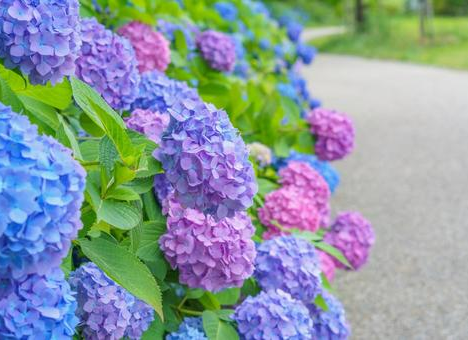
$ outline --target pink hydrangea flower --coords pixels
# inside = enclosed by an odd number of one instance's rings
[[[353,150],[354,146],[355,131],[353,123],[349,117],[345,114],[334,111],[321,108],[313,109],[306,117],[306,120],[310,123],[311,131],[317,138],[317,142],[315,146],[315,151],[319,159],[330,161],[341,159],[348,155]]]
[[[357,270],[363,266],[367,261],[370,249],[375,241],[375,236],[370,222],[357,212],[342,212],[337,217],[331,228],[330,232],[326,234],[324,240],[336,248],[340,250],[352,266],[354,270]],[[337,268],[350,269],[337,260],[333,259]]]
[[[320,265],[320,267],[323,273],[329,282],[331,282],[334,280],[336,267],[332,257],[326,253],[320,250],[318,250]]]
[[[167,225],[167,232],[159,239],[160,246],[172,268],[179,270],[179,282],[186,284],[191,288],[200,288],[214,292],[231,287],[240,287],[246,279],[252,275],[254,268],[253,264],[256,254],[255,246],[251,238],[254,233],[254,228],[248,215],[243,212],[238,212],[232,217],[227,217],[216,222],[212,216],[204,214],[194,209],[182,209],[180,205],[172,200],[167,200],[165,210],[168,214]]]
[[[125,118],[125,120],[127,127],[143,134],[156,143],[160,144],[162,134],[169,124],[170,120],[170,115],[157,112],[153,112],[150,110],[135,109],[129,117]]]
[[[265,205],[258,210],[258,215],[261,223],[270,229],[262,236],[267,239],[284,234],[274,223],[275,220],[282,228],[287,229],[295,228],[314,232],[319,228],[320,216],[312,200],[304,195],[301,190],[293,186],[286,186],[271,192],[265,196]]]
[[[129,39],[135,50],[138,63],[138,68],[141,73],[156,69],[162,72],[166,70],[170,62],[170,44],[162,34],[153,30],[151,26],[139,22],[133,21],[121,27],[118,31],[119,34]]]
[[[328,184],[320,174],[307,163],[298,161],[290,161],[288,165],[279,171],[280,181],[284,186],[293,186],[297,188],[306,196],[313,201],[321,217],[320,224],[323,227],[329,225],[330,206],[329,202],[331,194]]]

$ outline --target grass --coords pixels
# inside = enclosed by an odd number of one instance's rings
[[[435,34],[432,39],[427,39],[423,42],[419,37],[418,17],[393,17],[380,20],[375,20],[369,33],[358,34],[350,33],[338,36],[328,37],[314,40],[313,44],[318,47],[319,51],[340,54],[348,54],[381,59],[391,59],[468,70],[468,18],[438,17],[434,19],[433,24]]]

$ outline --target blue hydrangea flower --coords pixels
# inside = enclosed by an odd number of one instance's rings
[[[31,273],[46,274],[51,268],[59,265],[68,252],[71,242],[77,235],[77,231],[81,228],[80,211],[85,183],[85,171],[72,157],[71,152],[52,138],[38,135],[36,126],[32,125],[26,117],[19,115],[0,103],[0,212],[0,275],[10,275],[17,277]]]
[[[81,32],[83,44],[81,48],[80,55],[76,62],[76,76],[91,86],[101,94],[108,104],[116,110],[128,110],[138,94],[138,88],[140,81],[140,74],[137,67],[137,61],[133,47],[127,39],[120,36],[107,29],[93,18],[89,19],[83,19]]]
[[[292,21],[287,24],[286,28],[289,39],[294,42],[298,42],[303,29],[302,25],[294,21]]]
[[[293,100],[293,101],[298,102],[299,100],[297,92],[294,86],[288,83],[278,83],[277,85],[277,89],[280,93],[282,95]]]
[[[249,0],[243,0],[243,3],[249,7],[253,13],[257,14],[261,14],[268,18],[269,16],[270,18],[270,12],[266,5],[261,1]]]
[[[81,44],[79,17],[79,4],[77,0],[30,0],[26,1],[10,0],[1,0],[0,5],[0,59],[4,59],[4,65],[8,68],[19,68],[22,73],[29,75],[29,79],[32,84],[45,84],[50,80],[52,84],[62,81],[65,76],[69,76],[75,74],[75,64]]]
[[[238,12],[236,7],[233,3],[221,1],[214,4],[214,6],[215,10],[220,14],[222,18],[228,21],[234,21],[236,20],[238,16]]]
[[[195,101],[199,101],[200,99],[196,90],[190,87],[184,82],[174,80],[157,71],[143,73],[137,98],[132,105],[132,110],[139,109],[149,110],[162,113],[168,113],[171,108],[177,103],[187,99]]]
[[[77,298],[78,304],[77,315],[81,321],[82,332],[86,339],[92,340],[109,339],[120,339],[125,336],[131,339],[140,339],[142,335],[148,328],[151,323],[154,319],[154,311],[150,306],[133,296],[126,290],[113,281],[98,267],[93,263],[90,262],[83,265],[74,272],[71,273],[69,281],[72,287],[77,293]]]
[[[314,324],[314,339],[321,340],[346,340],[350,335],[350,327],[346,320],[345,311],[340,301],[330,294],[324,291],[322,295],[329,310],[325,311],[319,307],[309,303],[308,307]]]
[[[318,108],[321,107],[322,103],[321,100],[320,100],[316,98],[311,98],[309,101],[309,108],[312,109]]]
[[[159,174],[154,175],[154,191],[156,195],[158,201],[161,206],[163,202],[169,195],[169,194],[173,192],[173,188],[171,183],[167,180],[166,175],[163,173]]]
[[[46,276],[36,274],[24,275],[15,280],[8,278],[0,279],[0,339],[17,339],[21,340],[32,339],[48,339],[67,340],[72,338],[75,332],[75,328],[79,321],[75,314],[77,303],[61,270],[56,267]]]
[[[280,290],[271,290],[267,292],[262,292],[255,297],[249,296],[236,309],[233,318],[238,323],[238,330],[242,339],[249,340],[279,339],[298,340],[312,340],[313,324],[307,309],[303,303],[294,299],[288,294]]]
[[[297,46],[297,54],[304,64],[311,64],[317,52],[315,48],[312,46],[301,43],[300,42]]]
[[[248,151],[237,129],[233,127],[225,111],[216,109],[213,105],[187,99],[176,103],[168,110],[172,117],[168,127],[163,134],[160,146],[155,155],[162,163],[168,181],[173,185],[175,198],[186,208],[194,208],[204,213],[213,215],[216,220],[234,216],[235,212],[244,210],[251,206],[253,198],[257,191],[257,186],[252,165],[248,157]]]
[[[314,155],[304,154],[298,153],[293,150],[287,158],[281,158],[276,160],[275,164],[275,168],[280,169],[284,167],[291,161],[300,161],[308,163],[312,167],[319,172],[326,181],[332,193],[334,192],[339,184],[340,180],[340,176],[336,169],[331,166],[329,162],[321,161]]]
[[[184,23],[174,23],[169,21],[163,20],[158,20],[157,28],[159,32],[161,32],[169,41],[174,42],[175,40],[175,33],[180,30],[184,36],[188,51],[192,51],[196,49],[196,41],[195,37],[198,32],[197,27],[191,24],[187,23],[183,24]]]
[[[319,256],[313,245],[309,241],[291,236],[281,236],[266,241],[260,244],[257,249],[257,255],[255,263],[255,277],[263,290],[280,289],[289,294],[294,298],[307,303],[314,300],[317,295],[322,291],[321,270]]]
[[[165,340],[208,340],[204,332],[202,323],[202,319],[199,317],[186,317],[180,325],[177,331],[167,335]]]
[[[262,50],[266,50],[270,48],[271,46],[271,42],[267,39],[266,38],[262,38],[259,42],[259,46]]]

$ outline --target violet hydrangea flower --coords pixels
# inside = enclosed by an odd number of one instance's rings
[[[252,205],[253,197],[257,191],[257,186],[253,169],[248,157],[248,151],[237,130],[232,125],[225,111],[216,109],[213,105],[197,101],[184,100],[177,103],[170,108],[171,122],[163,134],[160,146],[155,155],[161,162],[168,180],[173,186],[175,191],[174,195],[183,207],[196,209],[204,213],[213,215],[215,219],[221,219],[227,216],[232,217],[236,211],[243,211]]]
[[[209,65],[215,70],[229,72],[233,70],[236,60],[236,50],[235,45],[231,37],[223,33],[211,30],[209,30],[199,34],[197,38],[197,44],[202,56]]]
[[[202,319],[199,317],[186,317],[179,326],[178,330],[167,335],[165,340],[208,340],[204,332],[203,328]]]
[[[242,286],[244,280],[253,274],[253,263],[256,253],[254,244],[251,238],[255,232],[249,217],[246,213],[237,213],[232,217],[227,217],[216,222],[212,216],[207,216],[193,209],[183,209],[175,200],[169,203],[169,213],[167,221],[167,232],[160,238],[159,243],[166,258],[174,269],[178,268],[180,274],[179,278],[180,282],[186,284],[191,288],[202,288],[209,291],[219,291],[226,288]]]
[[[262,292],[255,297],[249,296],[237,307],[232,318],[238,323],[238,330],[242,339],[249,340],[278,339],[299,340],[308,340],[313,339],[313,323],[308,311],[303,303],[294,299],[288,294],[280,290],[271,290],[267,292]]]
[[[303,154],[292,151],[287,158],[283,158],[277,159],[274,165],[276,168],[280,169],[286,166],[289,162],[294,161],[299,161],[304,162],[308,164],[320,173],[327,183],[332,194],[335,191],[340,182],[340,178],[339,174],[336,169],[331,166],[329,162],[321,161],[314,155]]]
[[[282,228],[287,229],[297,228],[297,229],[315,232],[319,227],[320,219],[320,215],[318,211],[315,207],[313,201],[303,195],[302,191],[292,186],[287,186],[268,193],[265,197],[265,202],[263,207],[259,208],[258,212],[258,216],[262,224],[270,228],[263,236],[267,239],[284,234],[276,225],[277,222]]]
[[[320,270],[319,256],[314,246],[308,241],[290,235],[273,238],[262,243],[257,248],[257,255],[255,263],[255,277],[258,283],[263,290],[274,290],[279,289],[289,294],[294,298],[307,303],[314,300],[317,295],[322,291],[321,268]]]
[[[138,88],[140,81],[140,75],[137,68],[137,62],[134,51],[129,41],[107,29],[93,18],[82,19],[82,27],[81,32],[83,43],[81,48],[80,55],[76,62],[76,76],[91,86],[101,94],[108,104],[116,110],[128,110],[138,94]]]
[[[164,114],[177,103],[183,100],[201,101],[196,90],[190,87],[184,82],[174,80],[157,71],[143,73],[137,98],[132,105],[132,110],[139,109],[150,110],[154,112],[159,112]]]
[[[270,165],[272,163],[272,159],[273,157],[272,152],[270,148],[263,144],[258,142],[253,142],[255,143],[248,144],[247,147],[250,156],[257,161],[260,166],[263,167]]]
[[[83,335],[90,340],[114,340],[123,338],[124,336],[130,339],[140,339],[144,331],[146,331],[154,318],[154,312],[152,308],[144,302],[136,298],[123,288],[110,279],[102,270],[93,263],[89,262],[80,266],[77,270],[71,273],[69,281],[72,287],[77,293],[77,298],[78,304],[77,315],[81,321]]]
[[[322,272],[325,276],[330,283],[334,280],[336,267],[335,262],[334,262],[332,257],[326,253],[320,250],[317,250],[319,255],[320,263],[320,267]]]
[[[304,162],[294,161],[290,161],[288,165],[279,171],[280,180],[278,181],[284,186],[293,186],[299,189],[303,194],[313,202],[318,211],[321,216],[320,223],[321,226],[325,227],[329,225],[330,206],[329,202],[331,194],[328,186],[326,182],[320,174],[308,164]]]
[[[72,76],[75,72],[75,63],[81,46],[79,12],[79,4],[77,0],[36,0],[32,1],[2,0],[0,4],[0,59],[4,59],[4,66],[12,69],[18,67],[22,73],[29,75],[29,79],[32,84],[45,84],[50,80],[52,84],[59,82],[66,76]]]
[[[350,334],[350,327],[346,320],[345,311],[340,301],[330,294],[324,291],[322,294],[328,308],[327,312],[321,309],[321,308],[312,304],[307,305],[313,320],[314,327],[312,339],[323,340],[327,340],[331,339],[336,340],[345,340],[349,338]]]
[[[166,198],[167,198],[173,193],[173,189],[172,185],[167,179],[165,174],[163,173],[159,173],[161,174],[156,174],[154,177],[154,191],[156,195],[157,199],[161,206],[165,205]]]
[[[324,240],[328,243],[340,250],[352,266],[354,270],[357,270],[363,266],[367,261],[370,250],[375,241],[375,236],[370,222],[357,212],[343,212],[338,215],[329,232],[325,236]],[[343,269],[350,269],[339,261],[334,259],[336,266]]]
[[[347,115],[334,111],[321,108],[318,108],[311,111],[306,118],[310,125],[311,132],[317,137],[317,142],[315,146],[315,151],[319,159],[330,161],[341,159],[348,155],[354,149],[354,142],[355,132],[353,123]]]
[[[0,103],[0,211],[0,275],[10,275],[17,277],[31,273],[46,274],[51,268],[59,265],[68,252],[71,242],[77,235],[77,231],[81,228],[80,211],[85,183],[85,171],[73,158],[70,151],[52,138],[38,135],[36,126],[32,125],[27,117],[19,115]]]
[[[143,134],[151,140],[158,144],[160,143],[162,134],[169,124],[170,118],[169,114],[164,114],[157,112],[153,112],[149,110],[135,109],[129,117],[125,118],[126,126],[130,129],[134,130]]]
[[[132,45],[135,51],[138,64],[138,68],[141,73],[155,69],[164,72],[167,68],[170,62],[170,52],[169,43],[161,33],[154,31],[151,26],[135,21],[133,21],[119,28],[118,33],[128,39]]]
[[[0,339],[51,339],[64,340],[72,338],[79,320],[75,315],[77,304],[69,285],[60,269],[54,268],[45,276],[36,274],[24,275],[16,279],[8,278],[0,279]]]

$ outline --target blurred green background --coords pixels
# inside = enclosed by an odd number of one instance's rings
[[[357,55],[374,58],[400,60],[459,69],[468,69],[468,0],[325,0],[321,1],[313,0],[291,0],[287,1],[266,1],[277,16],[292,12],[306,26],[323,26],[346,25],[347,33],[314,40],[313,44],[322,52]]]

